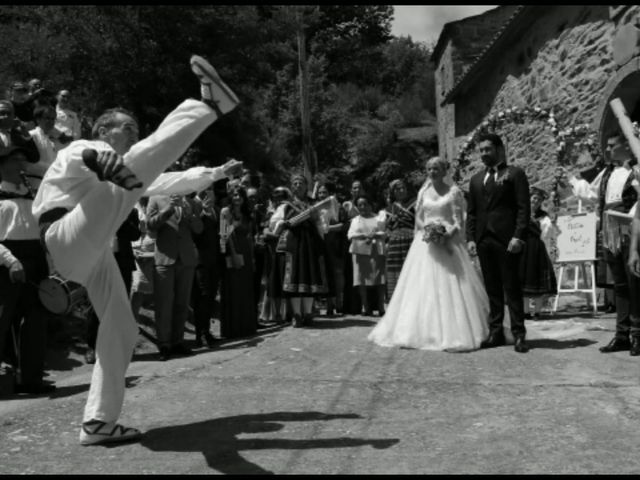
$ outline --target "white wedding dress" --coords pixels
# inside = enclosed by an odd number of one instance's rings
[[[427,350],[465,351],[478,349],[481,343],[488,335],[489,300],[481,276],[475,268],[467,251],[464,230],[465,202],[461,190],[456,186],[452,186],[444,196],[438,196],[434,190],[423,187],[418,196],[415,235],[385,315],[369,335],[368,339],[382,346],[401,346]],[[427,243],[422,239],[424,225],[434,221],[456,226],[458,230],[445,245]]]

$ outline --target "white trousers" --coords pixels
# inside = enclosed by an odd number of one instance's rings
[[[100,322],[96,345],[96,359],[83,421],[94,419],[109,422],[117,421],[123,406],[125,387],[125,375],[135,347],[138,331],[123,281],[110,247],[111,240],[145,190],[128,191],[108,182],[98,182],[96,176],[96,185],[69,213],[51,225],[46,234],[45,241],[57,271],[66,278],[84,285]],[[204,103],[194,100],[187,100],[169,114],[153,134],[134,145],[124,157],[124,163],[136,174],[146,187],[180,157],[204,130],[216,120],[216,114]]]

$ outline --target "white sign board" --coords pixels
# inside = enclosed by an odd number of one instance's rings
[[[596,224],[597,218],[595,213],[586,213],[573,215],[559,216],[557,219],[557,226],[559,230],[559,234],[557,240],[558,256],[557,263],[589,261],[596,261]]]

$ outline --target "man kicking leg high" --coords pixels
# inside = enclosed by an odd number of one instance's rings
[[[243,163],[234,161],[213,169],[197,167],[189,174],[161,173],[179,158],[204,130],[216,120],[236,107],[239,101],[235,94],[224,84],[213,67],[200,57],[192,56],[191,68],[200,81],[202,100],[187,99],[167,116],[155,132],[138,142],[138,125],[132,115],[121,109],[109,110],[96,120],[92,133],[94,140],[77,140],[60,152],[43,179],[33,205],[33,212],[41,227],[41,235],[57,272],[63,277],[84,286],[100,322],[96,345],[96,358],[80,436],[80,444],[87,445],[126,441],[139,438],[142,434],[138,429],[125,427],[117,423],[124,400],[126,371],[134,351],[138,330],[127,296],[125,287],[110,247],[111,239],[141,196],[152,194],[183,194],[205,188],[213,181],[240,173]]]

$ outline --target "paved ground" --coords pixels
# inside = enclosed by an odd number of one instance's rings
[[[623,352],[603,355],[596,348],[611,338],[614,325],[613,314],[595,318],[577,318],[592,328],[573,341],[532,340],[532,349],[527,355],[516,354],[510,346],[461,354],[382,348],[366,342],[366,335],[378,319],[363,317],[320,319],[314,329],[274,329],[249,340],[224,343],[212,350],[202,349],[195,356],[159,362],[143,342],[129,370],[129,381],[122,422],[147,431],[142,442],[114,447],[81,447],[76,440],[92,367],[83,364],[78,351],[50,352],[51,378],[60,386],[52,398],[11,398],[0,401],[0,473],[75,474],[117,473],[145,474],[236,473],[315,474],[421,474],[425,473],[510,474],[537,473],[575,474],[639,473],[640,458],[634,451],[640,440],[640,359]]]

